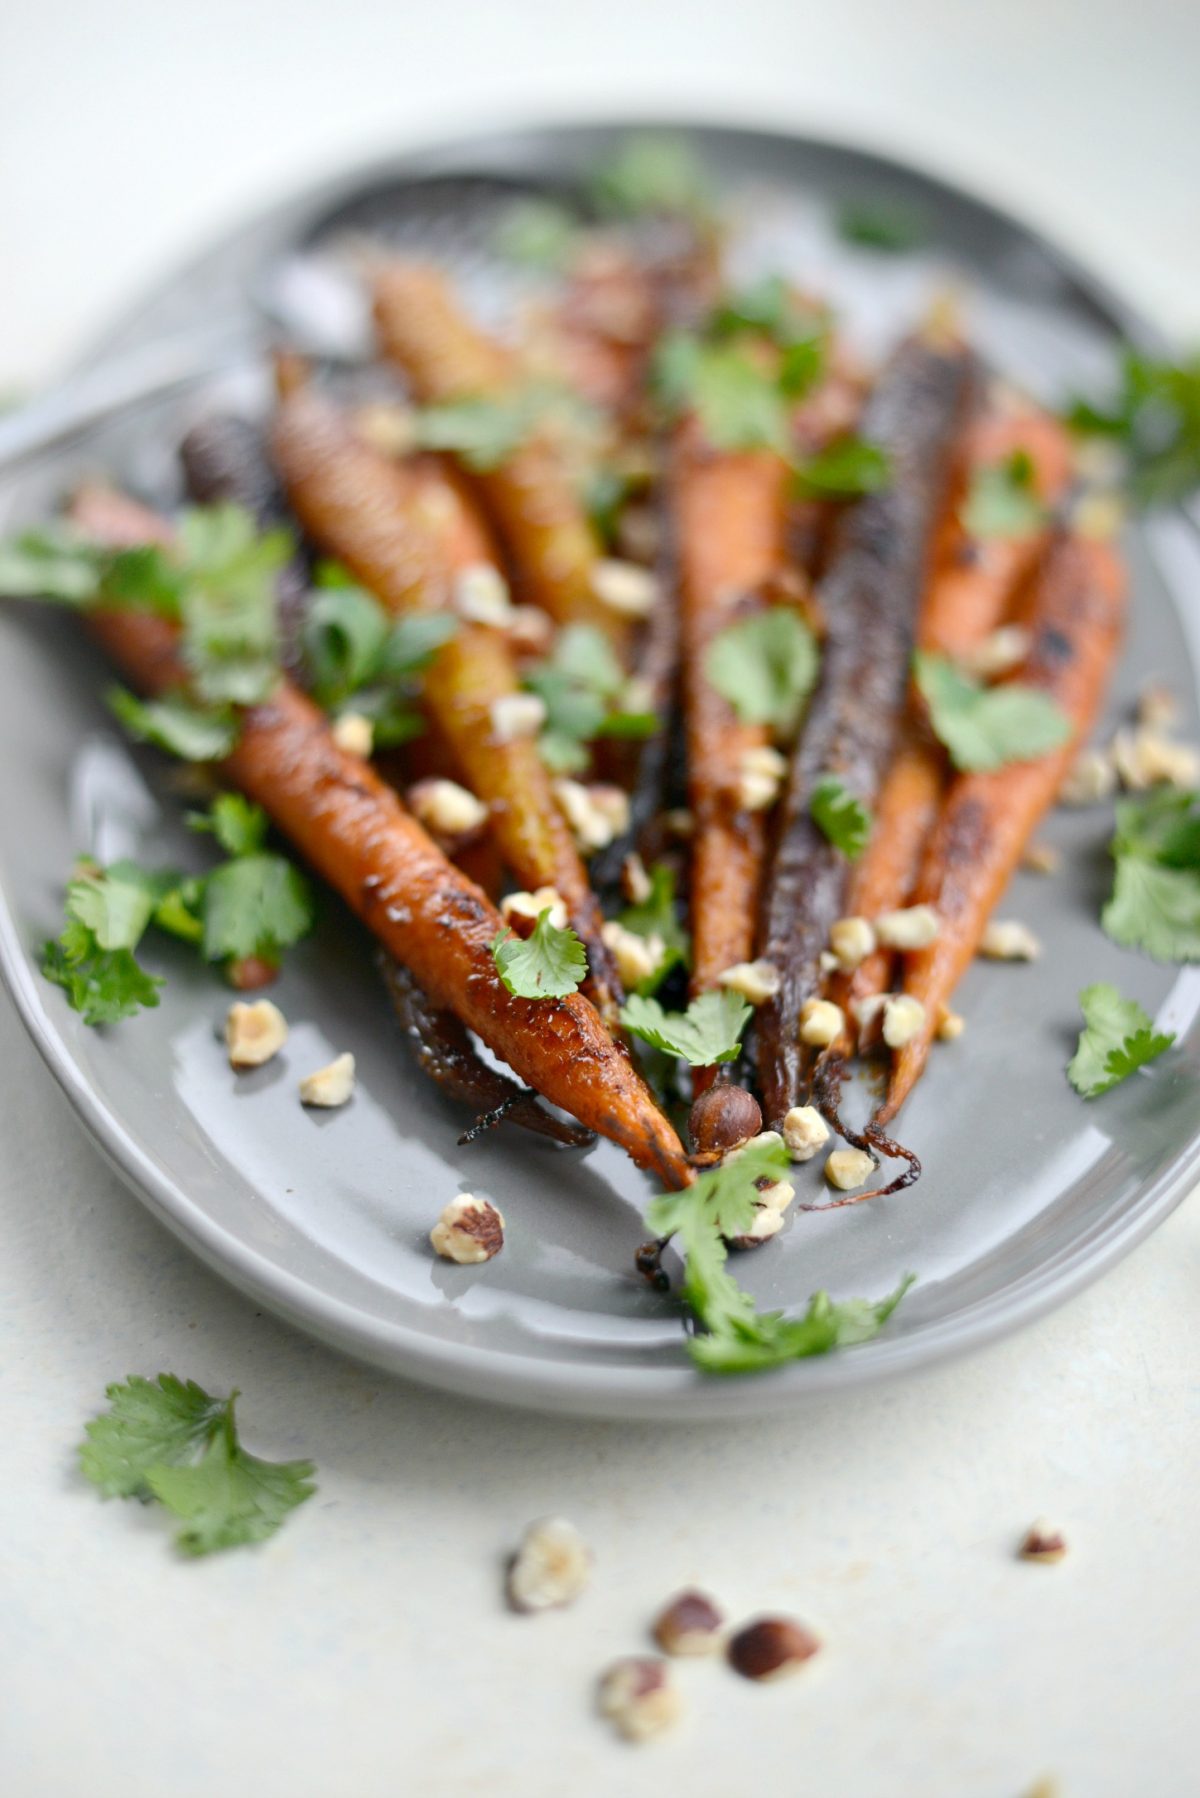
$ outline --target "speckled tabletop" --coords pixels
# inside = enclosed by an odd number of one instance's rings
[[[1200,1723],[1194,1696],[1200,1588],[1193,1510],[1200,1471],[1200,1210],[1193,1200],[1100,1285],[1017,1339],[912,1383],[818,1404],[774,1421],[684,1429],[543,1420],[425,1394],[350,1364],[263,1316],[205,1271],[136,1205],[84,1137],[4,1001],[0,1003],[0,1342],[5,1398],[0,1449],[0,1778],[5,1798],[209,1798],[459,1798],[686,1792],[699,1798],[818,1788],[856,1798],[1023,1798],[1043,1779],[1063,1798],[1189,1798],[1200,1786]],[[1176,330],[1200,327],[1200,148],[1191,89],[1200,59],[1200,14],[1180,0],[957,7],[949,0],[752,3],[715,17],[671,0],[652,9],[582,0],[570,12],[537,3],[379,9],[369,0],[193,8],[120,0],[102,10],[47,0],[9,14],[0,64],[0,240],[10,244],[0,385],[27,383],[51,368],[154,268],[250,202],[342,157],[490,117],[657,104],[865,135],[975,182],[1058,234]],[[182,1564],[150,1511],[98,1501],[73,1471],[72,1446],[108,1379],[166,1368],[244,1395],[241,1415],[254,1448],[318,1462],[320,1491],[263,1550]],[[688,1718],[674,1736],[639,1752],[617,1744],[591,1712],[594,1674],[613,1655],[639,1647],[656,1602],[684,1582],[705,1583],[737,1614],[778,1606],[812,1621],[827,1646],[794,1684],[755,1690],[713,1663],[682,1666]],[[503,1557],[527,1519],[551,1510],[573,1517],[596,1549],[596,1579],[576,1609],[534,1619],[512,1617],[499,1598]],[[1072,1552],[1053,1569],[1019,1563],[1015,1540],[1039,1512],[1062,1524]]]

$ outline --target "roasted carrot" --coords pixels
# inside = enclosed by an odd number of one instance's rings
[[[623,654],[628,647],[630,624],[599,597],[592,583],[602,551],[588,517],[553,446],[536,430],[499,466],[473,475],[480,493],[505,542],[524,594],[561,623],[586,622],[603,630]],[[513,358],[478,329],[459,308],[447,282],[435,269],[396,263],[378,276],[375,289],[375,312],[383,350],[404,371],[418,400],[424,403],[474,398],[504,398],[520,386],[520,372]]]
[[[786,794],[778,809],[776,848],[765,890],[759,953],[780,971],[781,989],[757,1014],[758,1070],[768,1124],[777,1124],[799,1096],[805,1071],[799,1033],[801,1009],[821,983],[820,959],[832,924],[844,911],[848,863],[817,826],[809,808],[815,787],[825,776],[837,779],[868,807],[873,805],[899,729],[920,592],[924,587],[933,535],[945,500],[954,443],[973,377],[973,360],[960,343],[929,332],[903,343],[885,369],[864,414],[862,433],[889,454],[892,475],[887,489],[850,507],[836,528],[829,566],[817,595],[826,630],[818,687],[792,761]]]
[[[637,1163],[677,1189],[692,1178],[681,1145],[625,1053],[613,1043],[591,1003],[579,995],[536,1002],[511,995],[497,973],[490,947],[503,922],[485,894],[445,858],[368,763],[338,747],[324,715],[284,680],[269,700],[242,712],[239,740],[222,767],[223,775],[260,806],[397,960],[410,969],[434,1005],[452,1012],[535,1090],[586,1125],[623,1146]],[[153,694],[187,687],[187,668],[179,657],[175,627],[143,611],[104,609],[89,615],[97,639],[139,689]],[[163,541],[165,527],[152,517],[137,530],[127,501],[85,496],[73,511],[74,522],[84,533],[105,541]]]
[[[904,989],[926,1007],[921,1031],[896,1055],[887,1094],[876,1120],[881,1124],[893,1118],[925,1066],[942,1008],[975,954],[993,906],[1016,868],[1025,846],[1055,796],[1071,760],[1096,718],[1119,645],[1124,607],[1124,571],[1110,544],[1061,534],[1053,540],[1030,587],[1028,621],[1033,640],[1027,659],[1013,677],[1048,694],[1071,720],[1073,737],[1061,749],[1032,761],[1009,765],[990,773],[962,774],[954,780],[926,854],[914,898],[936,908],[941,933],[930,947],[908,958]]]
[[[881,791],[868,846],[850,876],[847,913],[871,919],[908,903],[919,872],[925,844],[934,824],[947,779],[946,756],[930,732],[922,704],[911,693],[899,742]],[[980,540],[970,536],[960,504],[949,507],[935,543],[933,571],[920,609],[917,636],[920,648],[956,657],[968,654],[1005,618],[1021,583],[1049,542],[1050,522],[1025,534]],[[1019,450],[1030,456],[1035,489],[1048,506],[1062,498],[1071,475],[1071,445],[1061,421],[1031,406],[984,410],[967,431],[963,457],[963,496],[978,473],[998,465]],[[829,996],[846,1011],[849,1039],[853,1038],[855,1009],[889,988],[895,957],[879,948],[850,977],[836,976],[829,984]]]
[[[310,389],[298,388],[282,400],[272,434],[273,453],[297,517],[311,537],[339,559],[394,613],[447,605],[455,576],[468,564],[487,560],[488,542],[464,497],[429,460],[414,469],[394,463],[357,437],[329,402]],[[493,830],[505,861],[524,886],[555,886],[589,954],[589,989],[610,1028],[616,1028],[621,985],[601,933],[602,919],[580,856],[558,806],[535,740],[526,734],[510,737],[497,726],[495,708],[520,690],[516,671],[503,634],[489,627],[465,623],[435,657],[425,677],[425,699],[473,790],[489,805]]]

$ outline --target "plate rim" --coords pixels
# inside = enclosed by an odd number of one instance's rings
[[[372,1366],[462,1396],[555,1413],[689,1422],[771,1412],[831,1393],[921,1372],[983,1347],[1034,1322],[1098,1279],[1172,1213],[1200,1177],[1200,1132],[1120,1213],[999,1292],[911,1337],[880,1337],[864,1351],[815,1357],[751,1379],[721,1380],[701,1375],[681,1357],[677,1367],[615,1368],[476,1348],[434,1336],[412,1325],[371,1316],[279,1265],[214,1221],[136,1141],[91,1085],[54,1020],[6,892],[0,889],[0,972],[24,1028],[94,1143],[134,1195],[212,1270],[296,1328]],[[315,210],[364,181],[421,170],[422,164],[479,151],[492,139],[524,133],[544,137],[653,128],[752,138],[851,157],[865,169],[915,180],[984,212],[1040,249],[1126,337],[1159,349],[1170,340],[1082,262],[1006,207],[909,159],[831,136],[743,125],[732,120],[610,118],[514,123],[414,145],[391,156],[373,158],[296,189],[206,243],[124,309],[125,325],[211,257],[287,211]],[[119,352],[104,347],[122,328],[116,318],[52,396],[69,407],[73,387]],[[151,399],[159,384],[151,379],[127,403]],[[1194,525],[1192,511],[1180,506],[1176,514]],[[0,470],[23,458],[0,458]]]

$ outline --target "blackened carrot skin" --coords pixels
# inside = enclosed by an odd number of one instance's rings
[[[892,467],[889,487],[854,504],[838,525],[828,569],[817,595],[827,628],[820,679],[791,767],[777,822],[777,843],[765,890],[759,952],[781,972],[782,990],[757,1013],[758,1070],[767,1121],[776,1125],[800,1096],[806,1071],[798,1035],[801,1009],[821,984],[820,960],[832,923],[843,913],[849,863],[821,832],[810,812],[812,794],[823,777],[836,778],[870,807],[873,803],[896,739],[905,693],[916,617],[936,527],[946,499],[953,449],[974,380],[974,361],[961,344],[916,337],[902,344],[885,369],[863,416],[862,434],[885,449]]]

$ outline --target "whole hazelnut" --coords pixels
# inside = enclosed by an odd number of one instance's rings
[[[690,1111],[689,1128],[694,1154],[698,1160],[714,1161],[759,1133],[762,1125],[761,1109],[753,1095],[744,1089],[730,1084],[716,1083],[696,1099]]]
[[[744,1677],[760,1682],[779,1678],[796,1672],[802,1664],[818,1652],[820,1644],[816,1636],[804,1625],[792,1619],[781,1617],[763,1617],[740,1629],[729,1641],[727,1653],[730,1665]]]

